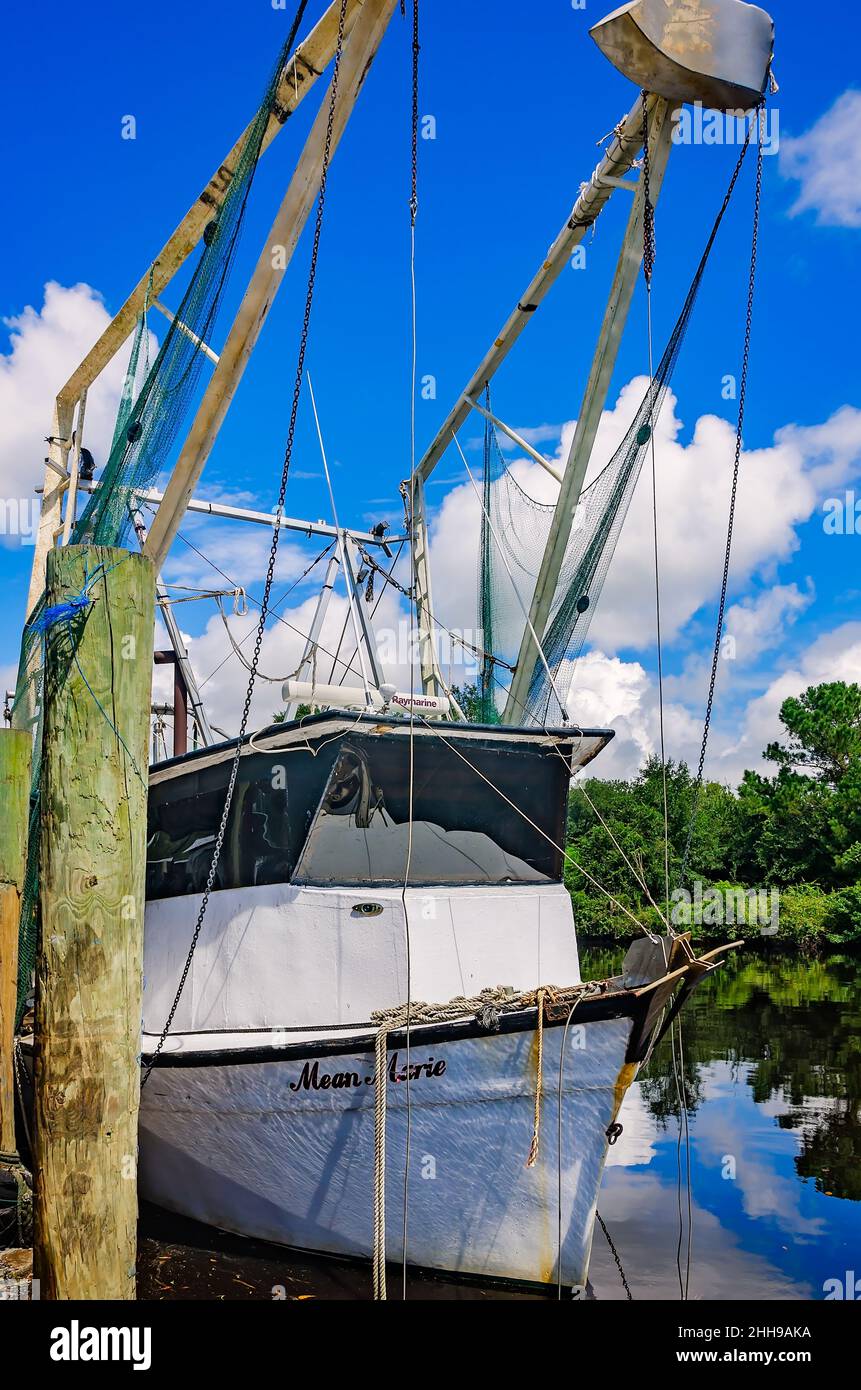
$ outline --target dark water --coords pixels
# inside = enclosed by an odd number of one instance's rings
[[[689,1103],[692,1226],[690,1298],[822,1299],[861,1267],[861,957],[841,954],[812,960],[775,950],[744,948],[705,981],[683,1014],[684,1072]],[[679,1182],[679,1114],[669,1041],[665,1041],[629,1093],[620,1116],[625,1131],[610,1155],[599,1205],[635,1299],[678,1298]],[[292,1253],[216,1233],[152,1210],[143,1212],[139,1296],[158,1299],[270,1299],[274,1297],[327,1299],[371,1297],[368,1267]],[[510,1292],[412,1276],[407,1293],[413,1298],[464,1299],[512,1297]],[[590,1281],[599,1300],[626,1297],[604,1234],[596,1229]],[[583,978],[616,973],[622,951],[583,950]],[[391,1271],[390,1297],[400,1297],[400,1271]],[[681,1206],[687,1216],[684,1155],[682,1151]],[[686,1232],[680,1260],[685,1271]]]

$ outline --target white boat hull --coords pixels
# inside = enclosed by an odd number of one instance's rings
[[[409,1089],[410,1151],[407,1191],[407,1258],[411,1265],[461,1274],[552,1284],[560,1275],[564,1286],[585,1285],[596,1204],[608,1143],[606,1135],[636,1068],[625,1062],[632,1026],[631,1018],[612,1018],[569,1026],[562,1084],[561,1166],[557,1100],[563,1025],[545,1026],[539,1155],[534,1168],[525,1167],[532,1136],[537,1074],[537,1039],[534,1010],[518,1031],[488,1033],[422,1042],[427,1028],[412,1033],[410,1088],[404,1080],[406,1057],[402,1034],[388,1053],[386,1156],[387,1257],[403,1259],[404,1189]],[[294,1247],[368,1258],[372,1255],[375,1087],[373,1046],[368,1042],[346,1051],[344,1043],[306,1049],[267,1060],[242,1060],[242,1052],[176,1057],[154,1070],[142,1094],[139,1186],[145,1198],[214,1226]],[[260,1036],[245,1042],[245,1056],[261,1058]]]
[[[374,1255],[375,1019],[414,1001],[430,1001],[432,1023],[415,1023],[410,1033],[411,1080],[406,1081],[406,1035],[390,1033],[386,1141],[386,1252],[389,1259],[453,1274],[572,1286],[585,1284],[595,1209],[610,1127],[652,1031],[651,999],[639,999],[618,980],[584,992],[568,1032],[561,1087],[561,1143],[557,1093],[566,1008],[546,995],[538,1162],[528,1169],[538,1081],[537,989],[579,987],[580,973],[571,901],[563,882],[561,849],[571,768],[588,761],[610,736],[608,732],[459,728],[441,744],[432,730],[411,736],[409,724],[382,716],[348,719],[326,716],[264,732],[244,754],[231,831],[192,957],[188,949],[227,774],[228,747],[204,750],[154,770],[151,780],[150,885],[144,944],[144,1064],[158,1050],[141,1101],[140,1189],[144,1198],[210,1225],[293,1247],[367,1259]],[[452,1021],[447,1001],[477,999],[486,988],[515,1000],[495,1021],[476,1016],[471,1004]],[[171,1032],[157,1047],[166,1018]]]

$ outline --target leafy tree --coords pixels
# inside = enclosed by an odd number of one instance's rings
[[[763,756],[778,767],[773,776],[747,770],[737,791],[710,781],[697,790],[686,764],[666,763],[670,887],[689,886],[696,880],[720,890],[779,888],[781,895],[781,934],[803,945],[818,939],[833,943],[861,941],[861,686],[831,681],[784,702],[780,714],[786,736],[767,747]],[[579,929],[605,936],[630,937],[633,924],[629,916],[596,888],[594,879],[641,922],[656,922],[654,904],[662,904],[665,893],[664,854],[663,770],[658,759],[651,758],[632,781],[589,779],[572,787],[568,820],[569,864],[565,871]],[[729,937],[733,930],[706,924],[702,930]],[[686,843],[691,824],[690,849],[682,876]]]
[[[484,723],[483,714],[482,699],[477,682],[460,686],[454,684],[451,688],[451,693],[464,713],[468,722]]]
[[[789,697],[781,705],[780,718],[790,736],[787,743],[772,742],[764,752],[765,758],[778,764],[781,769],[798,769],[812,774],[832,786],[837,786],[845,775],[861,761],[861,686],[838,681],[808,688],[799,698]]]

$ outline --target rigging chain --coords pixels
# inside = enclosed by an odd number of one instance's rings
[[[224,806],[202,897],[189,948],[178,986],[160,1037],[142,1078],[141,1088],[146,1084],[171,1028],[190,969],[214,884],[225,836],[247,728],[274,575],[281,529],[279,521],[283,511],[293,447],[309,332],[328,175],[332,147],[339,74],[343,49],[347,0],[341,0],[318,196],[303,319],[299,343],[288,430],[264,591],[239,733],[227,787]],[[295,19],[289,42],[291,47],[304,7],[303,2]]]

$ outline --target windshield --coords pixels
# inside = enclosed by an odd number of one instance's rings
[[[558,750],[539,745],[488,737],[418,736],[413,740],[412,836],[410,832],[410,738],[405,734],[357,734],[284,753],[256,753],[242,758],[214,886],[215,890],[293,881],[313,885],[403,884],[409,855],[410,884],[496,884],[559,881],[569,768]],[[202,892],[206,884],[231,766],[225,761],[153,785],[150,790],[147,895],[150,899]]]
[[[457,751],[439,738],[415,739],[412,775],[412,833],[410,837],[410,751],[407,737],[344,740],[295,873],[295,880],[312,884],[380,884],[404,882],[408,856],[410,884],[458,884],[544,882],[561,879],[561,842],[569,776],[568,766],[558,752],[535,745],[514,746],[489,739],[464,741]]]

